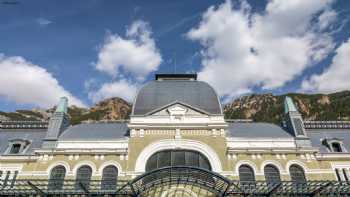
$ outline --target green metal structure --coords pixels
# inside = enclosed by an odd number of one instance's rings
[[[154,170],[141,175],[130,181],[110,180],[67,180],[63,179],[59,180],[31,180],[27,179],[7,180],[0,180],[0,196],[97,196],[161,196],[190,196],[187,194],[176,191],[184,191],[185,188],[196,196],[290,196],[350,196],[350,182],[324,181],[292,182],[288,181],[272,182],[269,183],[265,181],[243,182],[229,179],[211,171],[194,167],[176,166],[174,167],[167,167]],[[169,190],[177,192],[176,195],[172,194],[164,195],[164,192]]]

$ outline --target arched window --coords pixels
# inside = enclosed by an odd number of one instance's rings
[[[101,189],[106,190],[111,190],[116,189],[117,179],[118,174],[118,170],[115,166],[111,165],[109,165],[103,169],[101,185]]]
[[[204,169],[211,170],[211,167],[209,162],[207,158],[199,152],[190,150],[165,150],[163,151],[157,152],[151,156],[148,160],[146,164],[146,171],[150,171],[156,169],[164,167],[175,166],[187,166],[203,168]]]
[[[306,180],[303,168],[298,165],[294,164],[292,165],[291,165],[289,169],[290,173],[291,180],[294,182],[306,182]]]
[[[277,183],[281,182],[280,174],[278,168],[273,165],[269,164],[264,167],[264,171],[265,177],[266,182],[271,183]]]
[[[253,169],[250,166],[246,165],[241,165],[239,168],[239,177],[240,181],[245,182],[253,182],[255,181],[255,177]]]
[[[81,166],[77,171],[76,180],[76,188],[81,189],[81,185],[87,189],[89,188],[89,186],[92,174],[92,170],[90,166],[84,165],[85,166]]]
[[[55,167],[51,170],[48,186],[49,190],[58,190],[62,189],[64,183],[64,179],[66,174],[66,170],[64,166],[60,165]]]

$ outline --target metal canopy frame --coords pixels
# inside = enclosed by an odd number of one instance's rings
[[[270,183],[264,181],[244,182],[235,180],[231,180],[221,175],[211,171],[195,167],[177,166],[166,167],[147,172],[130,181],[118,180],[116,186],[112,188],[103,189],[103,180],[91,180],[88,185],[76,180],[65,180],[57,183],[59,187],[52,190],[52,180],[44,179],[32,179],[0,180],[0,196],[27,196],[31,195],[40,196],[73,195],[96,196],[106,195],[111,196],[148,196],[150,191],[160,187],[168,188],[173,185],[191,186],[197,188],[207,191],[214,196],[350,196],[350,182],[326,181],[310,181],[297,183],[289,181],[285,181]]]

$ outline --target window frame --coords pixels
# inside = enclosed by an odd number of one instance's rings
[[[289,166],[289,175],[292,182],[299,183],[303,183],[307,182],[307,179],[304,168],[301,166],[297,164],[293,164]],[[292,168],[294,167],[299,170],[300,170],[300,171],[296,173],[295,171],[292,171]],[[298,175],[302,175],[303,180],[298,180],[294,178],[296,178],[301,177]]]
[[[78,189],[81,189],[81,187],[79,183],[79,182],[84,185],[86,189],[89,189],[90,183],[92,176],[93,170],[91,166],[87,165],[83,165],[79,167],[76,172],[76,176],[75,179],[76,183],[75,187]],[[89,169],[89,173],[88,176],[82,178],[78,176],[80,176],[84,175],[84,176],[88,173],[84,174],[83,173],[79,171],[84,168],[88,168]]]
[[[330,142],[330,147],[332,152],[337,153],[341,153],[346,152],[342,143],[342,142],[337,141],[334,141]],[[340,151],[336,151],[334,145],[336,144],[340,147],[336,147],[339,148]]]
[[[322,143],[326,146],[329,152],[334,153],[346,153],[348,152],[344,145],[343,140],[341,139],[336,138],[333,138],[329,139],[324,139]],[[341,150],[341,152],[335,151],[333,145],[334,143],[335,145],[335,143],[339,145],[339,147]]]
[[[55,167],[51,169],[49,176],[48,188],[52,190],[59,190],[63,188],[65,178],[67,174],[67,168],[66,170],[65,166],[62,165],[59,165],[55,166]],[[53,179],[53,173],[55,173],[53,172],[58,173],[54,171],[58,169],[59,168],[64,169],[64,173],[62,177],[58,179],[58,178]],[[56,174],[55,176],[57,176]]]
[[[101,184],[101,189],[104,190],[112,190],[116,189],[117,184],[118,180],[119,171],[117,167],[113,165],[108,165],[104,167],[102,171]],[[112,173],[108,172],[107,174],[106,170],[109,168],[114,168],[115,172],[114,176],[112,178],[110,177],[106,177],[106,175],[110,175]]]
[[[253,167],[249,166],[251,165],[245,164],[241,164],[243,165],[240,165],[238,169],[239,181],[244,183],[245,182],[255,182],[256,180],[255,173]],[[243,180],[243,176],[244,178],[246,177],[241,175],[243,175],[242,173],[248,174],[247,172],[249,171],[243,172],[242,169],[244,167],[249,170],[251,180]]]
[[[280,171],[277,166],[276,166],[272,164],[268,164],[264,166],[264,173],[265,181],[269,183],[279,183],[283,180],[281,180],[281,175]],[[268,168],[271,167],[271,169],[272,169],[276,171],[272,172],[276,174],[273,176],[268,177],[268,175],[270,175],[273,173],[267,173],[267,168]],[[278,180],[272,180],[272,179],[276,178],[277,176]]]
[[[13,140],[9,140],[9,143],[7,149],[6,148],[5,154],[10,155],[17,155],[26,153],[26,152],[29,148],[31,144],[32,143],[28,140],[20,139],[11,139]],[[15,145],[20,145],[19,151],[16,153],[11,153],[12,150]]]
[[[212,168],[208,158],[204,155],[198,151],[194,150],[186,149],[163,149],[165,150],[158,151],[154,153],[147,159],[146,164],[146,172],[150,171],[164,167],[179,166],[185,166],[202,168],[208,170],[212,170]],[[162,161],[160,157],[161,155],[166,156],[167,156],[167,162]],[[189,159],[188,156],[193,156],[193,158],[198,159],[198,161],[194,161]],[[170,165],[160,165],[160,160],[163,163],[170,163]],[[176,157],[180,158],[182,162],[180,162],[175,159]],[[197,165],[191,165],[191,163],[195,163],[199,165],[195,166]],[[168,158],[169,156],[170,154],[170,158]]]

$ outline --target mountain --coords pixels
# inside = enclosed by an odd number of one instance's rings
[[[131,112],[132,106],[131,104],[120,98],[116,97],[107,99],[104,100],[99,102],[87,110],[82,108],[69,108],[68,111],[71,117],[71,123],[73,124],[77,124],[84,121],[97,121],[104,120],[108,121],[119,120],[123,120],[128,119]]]
[[[284,111],[283,102],[286,95],[292,97],[303,117],[307,120],[350,120],[350,91],[343,91],[331,94],[301,94],[291,93],[282,95],[262,94],[255,94],[241,97],[232,101],[224,106],[224,110],[225,118],[230,119],[251,119],[255,121],[271,122],[279,124],[282,120]],[[114,97],[99,102],[90,108],[69,107],[68,112],[71,118],[71,124],[77,124],[83,122],[107,120],[119,120],[128,119],[133,105],[120,98]],[[17,110],[16,112],[0,112],[0,120],[40,120],[47,121],[54,111],[55,107],[50,109]]]
[[[68,107],[68,114],[70,115],[70,119],[72,124],[77,124],[83,122],[95,121],[99,121],[103,120],[108,121],[128,119],[131,112],[132,105],[124,100],[117,97],[106,99],[97,103],[90,108],[81,108],[74,106]],[[49,120],[49,119],[55,110],[55,106],[54,108],[46,109],[19,110],[17,110],[14,112],[4,112],[0,111],[0,120],[22,120],[33,121],[38,120],[45,121]]]
[[[309,120],[350,120],[350,91],[343,91],[331,94],[303,94],[291,93],[282,95],[262,94],[255,94],[238,98],[229,103],[224,106],[224,110],[225,118],[230,119],[251,119],[255,121],[271,122],[276,123],[281,123],[284,111],[284,97],[289,96],[293,99],[304,119]]]

